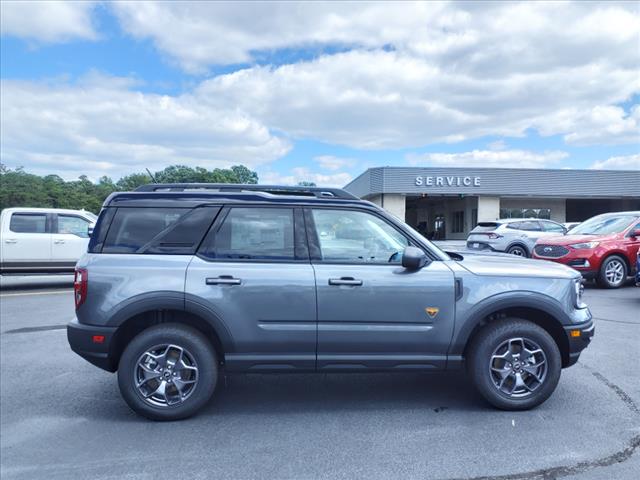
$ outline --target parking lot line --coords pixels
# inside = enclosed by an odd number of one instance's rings
[[[14,293],[0,294],[0,298],[9,297],[27,296],[38,295],[42,295],[67,294],[73,292],[73,290],[69,289],[67,290],[55,291],[33,292],[26,292]]]

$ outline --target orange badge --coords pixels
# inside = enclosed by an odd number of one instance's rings
[[[432,318],[433,318],[438,314],[439,310],[439,308],[435,307],[428,307],[426,308],[425,309],[426,313]]]

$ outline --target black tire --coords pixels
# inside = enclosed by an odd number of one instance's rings
[[[560,352],[557,345],[551,336],[542,328],[532,322],[516,318],[508,318],[492,322],[485,326],[473,339],[467,353],[466,363],[468,372],[473,383],[479,392],[490,404],[499,409],[506,410],[527,410],[535,407],[546,401],[556,388],[561,374],[562,362]],[[494,376],[499,376],[491,370],[493,353],[508,340],[515,338],[523,338],[538,345],[546,358],[546,370],[542,380],[531,392],[526,393],[526,396],[518,397],[511,396],[499,389],[494,382]],[[515,384],[515,375],[511,384]],[[530,380],[534,377],[524,377]]]
[[[627,279],[628,273],[628,268],[624,259],[617,255],[611,255],[605,259],[602,263],[596,279],[598,286],[610,289],[618,288],[624,285]],[[615,265],[619,265],[622,270],[622,276],[620,280],[616,282],[610,281],[607,277],[607,268],[611,267],[613,262],[616,262]]]
[[[506,253],[525,258],[527,258],[530,256],[529,253],[525,247],[521,245],[517,244],[518,245],[513,245],[509,247]]]
[[[121,394],[126,402],[136,413],[153,420],[167,421],[183,419],[192,416],[209,401],[215,389],[218,376],[218,362],[216,353],[212,345],[201,332],[182,324],[161,324],[146,329],[134,338],[126,347],[120,359],[118,373],[118,382]],[[177,386],[177,380],[173,379],[173,387],[171,374],[166,372],[173,367],[174,377],[183,364],[167,362],[160,379],[168,378],[165,389],[172,394],[163,395],[167,404],[152,404],[155,398],[145,399],[142,392],[136,385],[140,370],[139,361],[145,353],[159,345],[158,351],[164,350],[164,345],[174,345],[180,347],[166,350],[170,356],[184,355],[184,370],[186,374],[181,371],[178,378],[187,375],[197,380],[193,384],[180,383],[186,396],[183,401]],[[153,372],[144,387],[148,393],[161,383],[156,378],[157,372]],[[160,371],[162,361],[156,365]]]

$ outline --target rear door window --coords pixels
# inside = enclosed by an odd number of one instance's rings
[[[507,228],[511,229],[527,231],[541,231],[541,225],[536,221],[523,221],[521,222],[513,222],[507,225]]]
[[[47,215],[44,213],[13,213],[11,217],[9,228],[13,233],[47,233]]]
[[[195,209],[173,208],[118,208],[114,216],[102,248],[103,253],[193,254],[219,211],[219,207],[201,207]]]
[[[203,254],[207,259],[232,260],[255,260],[292,261],[296,259],[295,247],[294,208],[237,207],[231,208],[212,238],[211,244],[204,249]]]

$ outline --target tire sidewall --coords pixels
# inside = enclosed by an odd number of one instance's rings
[[[507,319],[490,323],[479,335],[471,348],[468,369],[473,382],[481,395],[490,403],[497,408],[508,410],[526,410],[537,406],[546,401],[555,389],[559,381],[562,367],[562,359],[558,348],[552,337],[542,328],[531,322],[518,319]],[[543,351],[547,360],[547,373],[544,382],[532,395],[522,398],[511,398],[497,389],[492,381],[489,366],[491,357],[496,348],[505,341],[515,337],[525,337],[537,343]]]
[[[192,328],[176,324],[161,324],[145,330],[134,338],[126,347],[120,359],[118,371],[118,382],[121,393],[127,404],[137,413],[154,420],[177,420],[186,418],[193,415],[207,403],[215,390],[218,374],[218,365],[214,349],[204,335]],[[184,402],[174,405],[164,407],[151,405],[145,401],[135,385],[135,370],[138,360],[143,353],[153,346],[166,343],[178,345],[187,349],[194,359],[198,368],[198,381],[194,390]]]

